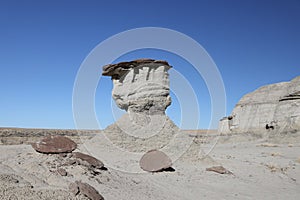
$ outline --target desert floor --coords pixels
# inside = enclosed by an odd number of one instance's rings
[[[98,190],[101,195],[107,200],[114,200],[127,199],[136,200],[147,199],[164,200],[168,199],[173,200],[223,199],[300,199],[300,145],[298,141],[280,142],[271,142],[264,139],[249,140],[245,139],[219,140],[211,151],[206,149],[212,148],[210,143],[199,144],[199,150],[205,152],[206,156],[196,159],[191,158],[179,159],[174,162],[173,167],[176,171],[170,171],[154,173],[148,173],[140,171],[135,173],[123,171],[106,165],[107,169],[93,175],[82,165],[71,166],[64,166],[69,175],[61,176],[56,170],[65,158],[60,155],[49,155],[37,153],[29,144],[8,145],[0,144],[0,199],[88,199],[83,195],[73,195],[68,188],[69,184],[77,180],[88,183]],[[221,165],[233,173],[223,174],[205,170],[206,168]],[[84,145],[80,145],[76,151],[85,151]],[[112,155],[118,160],[118,155]],[[101,146],[98,151],[101,152]]]

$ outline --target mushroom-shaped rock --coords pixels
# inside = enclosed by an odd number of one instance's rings
[[[122,62],[115,64],[110,64],[103,66],[103,70],[102,75],[106,76],[110,76],[114,79],[119,79],[124,75],[131,69],[138,67],[140,65],[152,63],[160,64],[168,66],[171,68],[167,61],[150,59],[145,58],[143,59],[139,59],[127,62]]]
[[[166,169],[171,168],[172,164],[172,162],[170,158],[164,153],[158,150],[151,150],[142,156],[142,157],[140,161],[140,167],[144,170],[150,172],[157,172],[162,171]]]
[[[62,153],[69,153],[76,149],[77,145],[74,141],[66,137],[62,136],[47,136],[37,142],[32,144],[32,146],[37,152],[49,154]]]
[[[95,188],[90,185],[86,183],[84,183],[80,181],[75,181],[75,183],[71,183],[69,186],[69,190],[75,195],[76,195],[80,193],[88,197],[89,199],[94,200],[104,200],[103,196],[100,194],[99,193]]]
[[[98,169],[100,169],[104,167],[104,165],[101,161],[94,157],[83,153],[77,152],[73,152],[72,155],[73,158],[79,159],[86,162],[92,167]]]
[[[133,61],[117,63],[118,64],[111,64],[103,66],[102,76],[111,76],[113,83],[113,87],[112,96],[118,107],[129,112],[141,113],[149,115],[154,115],[159,114],[164,115],[166,109],[171,103],[171,98],[169,94],[169,76],[168,71],[171,67],[166,61],[147,59],[138,59]]]

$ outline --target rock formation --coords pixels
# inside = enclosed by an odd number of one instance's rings
[[[150,59],[141,59],[133,61],[107,65],[103,67],[103,76],[111,76],[113,84],[112,96],[119,108],[123,109],[128,112],[120,118],[117,122],[107,127],[104,131],[109,139],[117,146],[134,152],[146,152],[152,149],[160,149],[166,144],[179,129],[165,114],[165,110],[171,103],[171,99],[169,93],[169,79],[168,71],[171,67],[166,61],[162,61]]]
[[[123,62],[116,64],[112,64],[104,66],[102,75],[107,76],[111,76],[113,81],[113,88],[112,95],[118,107],[127,111],[127,112],[151,114],[158,114],[156,113],[164,114],[165,110],[171,103],[171,99],[169,95],[169,87],[168,70],[172,67],[165,61],[160,61],[149,59],[142,59],[129,62]]]
[[[220,120],[219,132],[224,134],[233,133],[249,133],[260,134],[270,132],[270,135],[277,133],[283,134],[286,133],[294,133],[300,130],[300,75],[289,82],[283,82],[264,86],[242,97],[240,101],[236,105],[230,116]]]
[[[118,107],[127,112],[117,120],[114,124],[110,125],[98,135],[84,143],[87,148],[87,151],[92,152],[94,156],[105,162],[108,167],[133,173],[141,173],[144,165],[146,171],[159,171],[179,160],[192,157],[193,162],[203,159],[199,145],[195,142],[194,137],[180,130],[164,112],[171,103],[169,84],[169,76],[168,71],[171,67],[166,61],[147,59],[140,59],[133,61],[107,65],[103,67],[102,75],[111,77],[113,84],[112,96]],[[163,165],[158,165],[153,168],[147,168],[148,164],[152,159],[156,163],[156,158],[166,161]],[[154,149],[162,153],[157,156],[147,153]],[[150,160],[144,163],[143,158],[147,158],[150,155]]]

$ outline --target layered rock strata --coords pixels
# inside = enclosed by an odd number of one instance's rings
[[[165,110],[171,103],[171,98],[169,94],[169,79],[168,70],[172,67],[165,61],[149,59],[140,59],[133,61],[107,65],[103,67],[102,75],[107,76],[111,76],[113,83],[112,97],[115,101],[117,106],[127,112],[113,124],[107,127],[104,132],[109,139],[117,146],[126,150],[136,152],[146,152],[152,149],[160,149],[168,143],[175,133],[179,131],[178,127],[165,115]]]
[[[260,134],[268,132],[271,134],[274,133],[294,133],[300,131],[300,75],[289,82],[283,82],[264,86],[242,97],[240,101],[237,103],[230,116],[224,118],[220,121],[219,132],[222,133],[251,133]]]
[[[113,81],[113,87],[112,96],[116,103],[118,107],[127,111],[128,112],[150,114],[150,115],[159,113],[160,114],[164,114],[165,110],[171,103],[171,99],[169,93],[169,85],[168,70],[172,67],[165,61],[160,61],[149,59],[142,59],[129,62],[123,62],[116,64],[112,64],[104,66],[102,75],[107,76],[111,76]]]
[[[194,138],[179,129],[164,112],[171,103],[168,71],[171,67],[166,61],[147,59],[141,59],[133,61],[107,65],[103,67],[102,75],[111,77],[113,84],[112,96],[119,108],[127,112],[122,116],[113,124],[107,127],[101,134],[96,136],[85,144],[89,151],[109,165],[112,168],[129,172],[138,173],[143,172],[140,166],[142,156],[146,153],[153,150],[163,152],[172,163],[187,158],[193,158],[188,160],[198,161],[203,158],[203,153],[200,152],[200,146],[194,140]],[[151,162],[156,162],[154,158],[150,157]],[[119,157],[122,155],[122,160],[113,158]]]

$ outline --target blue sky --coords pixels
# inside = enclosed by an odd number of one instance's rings
[[[231,112],[234,106],[243,95],[254,90],[263,85],[292,79],[300,74],[300,2],[291,0],[285,1],[268,0],[258,1],[221,0],[203,1],[73,1],[30,1],[1,0],[0,5],[0,87],[1,94],[0,103],[0,126],[5,127],[67,128],[74,128],[72,109],[72,95],[74,83],[78,69],[86,57],[99,43],[113,35],[130,29],[144,27],[162,27],[172,29],[184,33],[202,45],[210,55],[218,67],[224,82],[227,98],[227,115]],[[186,77],[196,89],[201,113],[199,128],[208,128],[210,114],[210,105],[209,94],[203,80],[194,77],[194,73],[190,65],[183,59],[169,52],[148,49],[133,52],[122,56],[115,62],[142,57],[147,57],[168,60],[172,66]],[[111,92],[112,84],[109,78],[101,78],[95,98],[96,102],[95,106],[98,119],[103,129],[115,120],[111,111]],[[176,124],[180,124],[180,112],[178,100],[174,99],[173,105],[166,111]],[[102,63],[99,63],[99,75],[100,77]],[[194,129],[195,127],[181,127]]]

